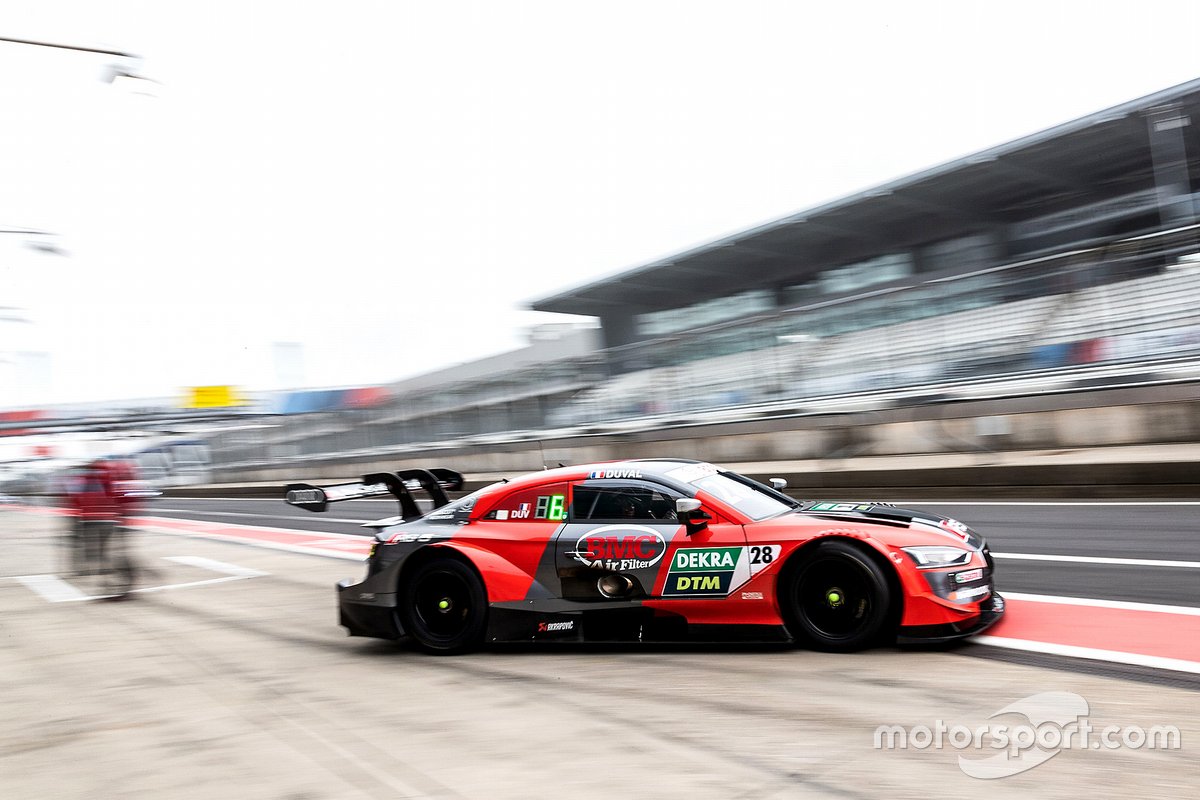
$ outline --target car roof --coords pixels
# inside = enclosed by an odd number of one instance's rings
[[[556,481],[573,481],[584,480],[590,477],[602,477],[598,473],[616,472],[618,477],[632,478],[643,477],[672,482],[667,473],[684,465],[706,463],[693,460],[673,458],[651,458],[589,463],[580,465],[564,466],[525,474],[510,480],[502,486],[506,490],[516,489]]]

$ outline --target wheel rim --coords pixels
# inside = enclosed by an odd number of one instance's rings
[[[855,560],[843,557],[824,557],[807,564],[796,585],[796,607],[810,627],[825,638],[832,640],[852,638],[870,626],[876,604],[876,589],[870,573],[865,566]]]
[[[422,575],[415,586],[414,611],[420,624],[431,638],[442,640],[452,640],[466,631],[472,614],[471,593],[466,581],[459,575],[445,570],[438,570]]]

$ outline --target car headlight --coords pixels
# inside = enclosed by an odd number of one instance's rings
[[[919,568],[937,568],[963,565],[969,563],[973,552],[959,548],[948,546],[920,546],[902,548],[916,563]]]

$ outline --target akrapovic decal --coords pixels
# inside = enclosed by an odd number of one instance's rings
[[[635,525],[616,524],[604,526],[591,530],[579,537],[574,550],[567,554],[588,567],[618,571],[642,569],[653,566],[661,559],[666,550],[666,543],[662,535],[652,528]]]
[[[573,621],[547,622],[539,622],[537,625],[537,632],[540,633],[566,632],[574,630],[575,622]]]

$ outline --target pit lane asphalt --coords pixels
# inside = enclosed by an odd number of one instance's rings
[[[734,798],[924,799],[934,794],[1019,800],[1098,796],[1180,798],[1195,796],[1200,693],[1184,688],[931,651],[878,650],[847,656],[776,647],[510,647],[449,659],[423,655],[402,644],[347,638],[332,614],[332,582],[359,570],[353,563],[152,531],[137,532],[135,550],[153,590],[125,603],[50,601],[20,581],[21,576],[47,576],[62,559],[54,538],[67,530],[61,517],[0,510],[0,687],[6,710],[0,717],[0,797],[309,800],[412,797],[560,800],[579,797]],[[1002,780],[979,781],[963,774],[957,761],[993,757],[995,749],[947,746],[888,749],[873,744],[878,726],[980,726],[1016,701],[1041,692],[1073,692],[1087,701],[1093,726],[1176,726],[1181,730],[1181,749],[1063,750],[1042,766]],[[245,576],[216,583],[206,562]],[[87,592],[98,578],[70,577],[72,584]]]
[[[997,587],[1003,591],[1200,607],[1200,569],[1191,568],[1005,559],[1007,553],[1200,562],[1200,503],[1049,501],[1027,504],[996,502],[904,502],[901,497],[896,504],[932,511],[962,520],[985,536],[997,558]],[[390,500],[359,500],[339,503],[322,514],[309,513],[273,499],[161,498],[146,505],[146,515],[325,532],[372,535],[361,523],[397,514],[397,504]]]

